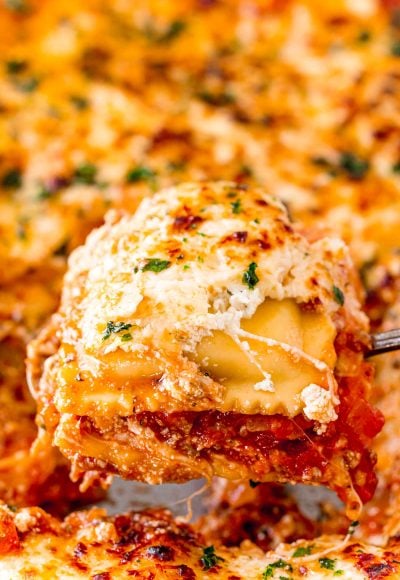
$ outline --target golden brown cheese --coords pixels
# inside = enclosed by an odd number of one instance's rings
[[[162,3],[154,1],[85,2],[85,9],[74,0],[5,2],[0,5],[1,81],[0,150],[1,196],[0,227],[1,279],[10,279],[33,264],[46,267],[53,253],[64,253],[81,241],[93,224],[99,224],[108,204],[125,204],[151,191],[156,180],[160,185],[202,177],[236,179],[265,184],[290,206],[292,214],[320,225],[323,216],[347,238],[368,287],[368,313],[377,325],[394,299],[400,271],[396,252],[398,232],[398,80],[400,60],[396,54],[398,39],[398,17],[381,6],[395,7],[397,2],[323,2],[251,3],[251,9],[238,2],[208,2]],[[383,407],[390,412],[389,459],[397,436],[393,393],[384,398]],[[133,183],[125,177],[133,169]],[[102,189],[79,180],[99,183]],[[384,387],[395,384],[390,377]]]
[[[291,544],[283,544],[274,552],[265,553],[247,540],[239,549],[207,544],[204,538],[188,525],[174,520],[166,510],[148,510],[141,513],[128,513],[111,517],[100,509],[72,513],[63,521],[53,518],[38,508],[27,508],[13,512],[2,505],[0,516],[0,577],[5,580],[14,580],[28,578],[46,580],[73,578],[91,578],[95,580],[107,580],[130,577],[152,580],[183,578],[187,580],[204,579],[216,577],[222,580],[259,580],[263,578],[301,580],[306,577],[324,579],[340,577],[346,580],[390,579],[398,577],[400,548],[395,538],[386,548],[378,548],[365,544],[354,542],[335,548],[340,542],[339,536],[323,536],[312,542],[302,541]]]
[[[84,7],[76,1],[22,1],[23,9],[5,1],[1,6],[1,68],[0,211],[0,253],[5,266],[0,278],[9,280],[33,265],[39,266],[56,253],[80,243],[92,226],[100,223],[108,206],[136,205],[137,199],[159,186],[195,179],[237,179],[264,185],[288,203],[295,214],[314,219],[316,213],[327,215],[332,225],[344,231],[362,263],[382,253],[382,238],[389,253],[393,248],[392,235],[381,225],[389,219],[395,227],[398,204],[397,140],[398,130],[397,92],[399,61],[396,54],[397,20],[375,0],[360,2],[325,2],[323,7],[311,0],[279,3],[254,1],[247,10],[240,2],[204,2],[196,0],[166,6],[157,1],[86,2]]]
[[[283,205],[262,190],[244,187],[228,182],[183,185],[163,191],[142,202],[134,216],[112,217],[71,256],[60,309],[41,337],[30,346],[31,385],[39,404],[40,418],[54,442],[72,462],[74,475],[94,468],[150,482],[177,481],[214,473],[232,479],[320,482],[331,484],[354,509],[358,495],[367,500],[373,488],[372,461],[367,449],[370,438],[380,428],[380,418],[367,404],[370,368],[361,361],[368,342],[367,323],[356,297],[351,263],[345,245],[337,238],[322,237],[312,242],[293,229]],[[45,344],[53,344],[56,353],[45,361],[40,382],[40,361]],[[225,429],[225,443],[218,442]]]

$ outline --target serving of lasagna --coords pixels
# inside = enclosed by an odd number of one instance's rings
[[[227,182],[188,184],[165,190],[142,202],[134,216],[110,214],[105,225],[91,234],[86,243],[71,256],[59,312],[30,349],[31,382],[39,407],[39,425],[71,462],[74,479],[86,472],[113,473],[151,483],[174,482],[215,474],[228,478],[330,485],[348,505],[349,514],[370,498],[375,488],[374,459],[369,450],[370,441],[382,426],[381,415],[368,404],[372,369],[362,358],[368,346],[368,325],[357,298],[355,274],[345,245],[337,237],[305,235],[292,225],[283,204],[260,189],[253,189]],[[51,352],[51,345],[55,353],[41,364],[43,352]]]

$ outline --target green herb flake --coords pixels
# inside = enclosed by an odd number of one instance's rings
[[[340,169],[345,172],[350,179],[357,180],[361,180],[365,176],[369,169],[370,165],[368,161],[350,152],[343,152],[340,157],[339,164]]]
[[[264,571],[262,576],[263,580],[273,577],[274,575],[275,570],[278,569],[282,568],[289,572],[292,572],[293,570],[292,566],[288,563],[282,559],[280,559],[268,565]]]
[[[38,200],[43,201],[49,199],[52,195],[52,191],[42,184],[42,185],[39,186],[39,189],[36,197],[37,197]]]
[[[312,164],[316,166],[316,167],[329,168],[333,165],[332,164],[327,158],[320,156],[314,156],[316,157],[312,157],[311,160]]]
[[[337,576],[342,576],[344,574],[344,570],[339,569],[339,570],[334,571],[334,574],[332,575]]]
[[[65,240],[54,250],[53,255],[56,256],[62,256],[66,257],[68,254],[68,252],[70,241],[68,238]]]
[[[123,331],[128,330],[133,326],[129,323],[119,322],[108,321],[104,332],[102,337],[102,341],[104,341],[108,339],[113,333],[119,333]]]
[[[131,340],[132,340],[132,336],[131,333],[126,333],[121,336],[121,341],[123,342],[127,342]]]
[[[12,168],[6,172],[3,176],[1,180],[1,184],[3,188],[10,189],[16,189],[22,186],[22,177],[21,170],[17,168]]]
[[[27,218],[21,218],[17,224],[16,227],[16,234],[18,238],[22,241],[25,241],[27,238],[27,225],[28,221]]]
[[[203,554],[200,560],[204,570],[209,570],[214,567],[220,562],[224,561],[224,559],[216,554],[214,546],[213,545],[203,548]]]
[[[249,480],[249,484],[251,488],[255,488],[260,485],[260,482],[255,481],[251,479]]]
[[[150,271],[158,273],[168,268],[171,264],[171,262],[167,260],[163,260],[156,258],[152,258],[154,259],[149,259],[147,262],[141,269],[142,272]]]
[[[372,37],[372,35],[370,31],[366,29],[363,30],[362,29],[357,37],[357,42],[361,43],[362,44],[366,43],[370,41]]]
[[[179,20],[175,20],[170,23],[168,28],[165,33],[158,38],[158,42],[163,43],[168,43],[174,40],[183,33],[187,25],[185,21]]]
[[[89,107],[89,100],[86,98],[79,95],[71,95],[70,97],[70,101],[73,106],[78,110],[80,111],[85,110]]]
[[[14,84],[15,84],[16,88],[22,92],[27,93],[31,93],[36,90],[39,84],[39,80],[35,77],[29,77],[29,78],[17,80]]]
[[[17,74],[22,72],[26,69],[27,65],[27,61],[20,59],[14,59],[10,60],[5,63],[6,67],[7,73],[11,75]]]
[[[126,181],[129,183],[136,183],[145,181],[150,182],[148,181],[153,181],[156,175],[153,170],[145,166],[137,166],[128,171],[126,175]]]
[[[183,271],[184,269],[185,271],[190,269],[190,265],[189,264],[185,264],[183,267]]]
[[[226,106],[234,103],[236,100],[233,94],[228,92],[214,93],[204,90],[197,93],[197,97],[204,102],[215,107]]]
[[[74,182],[81,184],[91,185],[95,184],[97,173],[97,168],[94,164],[90,163],[85,163],[80,165],[75,169],[74,176]]]
[[[239,214],[243,211],[242,210],[241,200],[239,199],[232,202],[231,203],[232,213],[235,214]]]
[[[312,545],[310,545],[305,547],[301,546],[299,547],[293,552],[292,557],[296,558],[311,555],[312,551],[312,549],[315,547]]]
[[[336,561],[335,559],[325,558],[320,558],[319,561],[320,566],[325,569],[332,570],[332,571],[335,569]]]
[[[392,56],[399,57],[400,57],[400,40],[396,40],[396,41],[392,43],[390,52]]]
[[[186,162],[184,161],[169,161],[167,165],[167,169],[171,172],[180,172],[184,170],[186,166]]]
[[[257,263],[253,262],[251,263],[250,263],[248,268],[246,272],[243,274],[242,281],[245,284],[250,288],[248,289],[254,289],[254,288],[257,284],[259,281],[259,279],[255,271],[257,267]]]
[[[343,306],[345,302],[345,297],[343,291],[339,288],[337,286],[333,285],[332,289],[334,298],[337,303],[341,306]]]
[[[245,164],[243,164],[240,169],[240,175],[244,176],[245,177],[252,177],[254,174],[253,169],[249,166]]]
[[[28,8],[27,3],[23,0],[5,0],[5,4],[8,9],[17,12],[25,12]]]
[[[396,174],[400,174],[400,161],[392,165],[392,172]]]

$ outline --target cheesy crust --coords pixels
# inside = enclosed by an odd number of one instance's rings
[[[3,505],[0,514],[0,576],[5,580],[12,580],[29,578],[47,580],[70,578],[92,578],[96,580],[106,580],[130,577],[157,580],[166,578],[205,579],[213,575],[222,580],[259,580],[264,577],[276,579],[289,577],[294,580],[301,580],[305,577],[324,579],[339,576],[345,580],[362,580],[376,578],[398,578],[400,549],[398,539],[393,539],[384,549],[353,541],[340,546],[340,536],[321,536],[311,542],[303,540],[290,544],[281,544],[276,551],[264,552],[249,541],[243,542],[240,548],[228,548],[218,544],[210,545],[202,534],[194,532],[191,526],[175,520],[167,510],[151,510],[108,516],[104,510],[97,508],[86,511],[72,513],[62,522],[38,508],[26,508],[13,512]]]
[[[31,382],[44,426],[62,452],[72,460],[74,477],[94,465],[129,478],[136,478],[151,482],[182,481],[194,476],[216,474],[233,479],[250,478],[271,481],[327,482],[355,507],[357,494],[351,491],[355,484],[365,500],[373,482],[356,471],[365,461],[372,467],[363,435],[352,451],[352,435],[346,435],[346,451],[338,451],[335,442],[346,423],[345,400],[359,395],[372,425],[371,433],[380,428],[380,420],[367,404],[369,369],[361,360],[368,341],[367,320],[362,313],[352,281],[354,274],[345,244],[335,238],[322,237],[311,242],[291,225],[283,205],[260,189],[252,189],[229,182],[197,184],[186,184],[160,192],[142,202],[134,216],[110,217],[105,226],[90,234],[86,244],[72,254],[65,280],[60,310],[44,333],[30,348]],[[296,468],[285,445],[297,445],[304,458],[301,469]],[[42,345],[51,341],[56,353],[45,361],[40,382]],[[228,440],[226,448],[212,439],[225,428]],[[266,438],[263,444],[251,435],[251,430]]]

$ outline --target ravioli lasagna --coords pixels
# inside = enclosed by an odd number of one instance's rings
[[[71,460],[73,477],[95,472],[155,483],[176,482],[214,474],[230,479],[325,484],[337,491],[352,513],[373,494],[376,482],[369,443],[382,426],[382,418],[368,403],[372,368],[362,360],[368,344],[368,325],[357,298],[355,277],[345,245],[338,238],[303,234],[291,222],[282,203],[261,189],[251,189],[229,182],[186,184],[165,190],[142,202],[134,216],[111,213],[103,227],[91,233],[85,245],[77,249],[70,259],[60,310],[30,350],[31,385],[39,405],[39,424],[43,438],[51,436],[54,444]],[[42,365],[43,353],[55,352]]]

